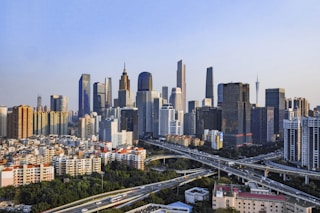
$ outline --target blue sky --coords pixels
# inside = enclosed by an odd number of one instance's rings
[[[182,59],[186,65],[187,100],[200,100],[204,99],[206,67],[214,66],[214,83],[242,82],[250,84],[251,102],[255,102],[255,82],[258,74],[260,83],[259,104],[264,106],[265,88],[285,88],[287,97],[306,97],[313,107],[320,104],[319,94],[320,84],[320,1],[316,0],[299,1],[295,0],[264,0],[260,1],[240,0],[212,0],[208,1],[168,0],[157,1],[129,0],[110,1],[84,0],[71,1],[55,0],[21,1],[1,0],[0,5],[0,104],[9,107],[22,104],[35,106],[37,96],[42,95],[43,104],[50,105],[49,100],[51,94],[67,95],[69,99],[69,109],[78,110],[78,81],[82,73],[91,73],[91,83],[104,81],[107,76],[112,78],[113,88],[113,98],[117,96],[118,84],[122,73],[124,61],[131,83],[131,93],[135,97],[137,85],[137,79],[140,72],[147,71],[152,72],[154,89],[160,92],[163,84],[170,89],[176,85],[176,77],[177,61]]]

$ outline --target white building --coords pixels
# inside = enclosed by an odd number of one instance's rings
[[[201,188],[197,187],[195,187],[185,191],[185,200],[187,203],[191,203],[194,204],[198,201],[205,201],[209,200],[209,191],[206,189]]]
[[[284,120],[283,124],[284,128],[284,159],[288,161],[291,161],[296,162],[301,161],[301,133],[301,121],[300,117],[295,117],[291,120]]]
[[[90,155],[90,157],[80,158],[82,157],[76,156],[57,156],[53,157],[53,161],[52,163],[54,167],[56,175],[62,175],[69,174],[70,176],[85,175],[90,175],[95,172],[100,174],[101,170],[101,158],[99,157],[95,157],[94,155]]]
[[[163,137],[169,134],[171,134],[170,127],[170,123],[175,120],[175,110],[171,104],[167,104],[163,105],[159,112],[159,134],[160,138],[161,136]]]
[[[223,148],[223,133],[217,130],[211,130],[205,129],[204,132],[204,140],[211,143],[211,148],[217,150]]]
[[[315,170],[319,170],[320,168],[320,135],[319,137],[320,129],[320,117],[304,117],[302,120],[302,146],[301,150],[302,154],[301,160],[302,166],[306,166],[309,169]]]
[[[7,107],[3,106],[0,106],[0,137],[6,137],[7,135],[7,114],[8,112]]]

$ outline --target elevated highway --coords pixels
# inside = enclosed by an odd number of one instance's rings
[[[241,170],[230,167],[231,163],[245,166],[251,168],[264,170],[266,169],[270,169],[270,166],[261,165],[250,163],[242,162],[238,162],[232,159],[222,158],[218,156],[206,153],[193,149],[175,144],[157,141],[149,140],[141,140],[144,142],[150,144],[167,149],[180,154],[183,154],[190,159],[197,161],[217,169],[239,177],[246,180],[250,181],[254,181],[273,190],[314,204],[317,206],[320,206],[320,198],[311,195],[304,192],[275,181],[270,179],[263,175],[260,175],[254,172],[250,172],[246,170]],[[276,172],[282,173],[287,172],[300,175],[302,172],[298,171],[275,168],[271,168]],[[303,174],[309,174],[313,177],[320,177],[320,173],[316,174],[307,171]]]

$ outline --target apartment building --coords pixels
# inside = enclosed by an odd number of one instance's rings
[[[54,167],[47,164],[31,165],[33,164],[24,164],[26,165],[18,166],[6,167],[1,170],[0,173],[0,186],[3,187],[11,185],[16,186],[28,184],[32,183],[36,183],[44,181],[50,181],[54,179]]]

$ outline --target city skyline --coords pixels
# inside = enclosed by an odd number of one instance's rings
[[[0,105],[11,107],[23,104],[36,108],[38,95],[42,96],[42,104],[50,106],[50,95],[59,94],[69,98],[69,110],[78,110],[78,79],[84,72],[91,75],[91,91],[95,82],[103,82],[106,77],[111,77],[113,82],[113,98],[117,98],[118,82],[121,76],[124,61],[131,81],[131,95],[135,100],[139,73],[146,71],[152,73],[154,90],[161,92],[162,86],[168,86],[170,92],[176,84],[176,62],[182,59],[186,67],[187,102],[193,100],[201,101],[205,96],[206,68],[212,66],[214,70],[214,92],[219,83],[241,82],[250,84],[250,102],[255,103],[255,82],[258,74],[260,83],[259,94],[259,106],[265,106],[265,88],[285,88],[286,98],[303,97],[309,101],[312,108],[320,104],[317,92],[320,88],[319,62],[320,32],[320,2],[311,0],[302,2],[298,1],[269,1],[265,2],[245,1],[202,1],[194,3],[190,1],[168,1],[154,2],[142,1],[133,3],[129,1],[115,2],[94,1],[94,4],[83,1],[64,3],[57,1],[40,2],[36,1],[20,2],[4,1],[0,3],[0,24],[2,31],[0,35]]]

